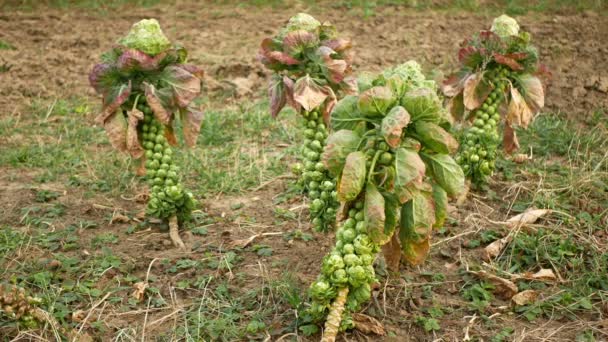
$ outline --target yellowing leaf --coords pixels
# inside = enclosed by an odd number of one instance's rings
[[[398,235],[394,233],[388,243],[382,245],[382,250],[387,268],[389,270],[392,272],[398,272],[402,253]]]
[[[540,109],[544,107],[544,98],[545,100],[544,89],[541,81],[538,77],[528,74],[522,74],[519,79],[521,86],[522,86],[523,96],[527,104],[531,110],[536,114]]]
[[[195,147],[196,143],[201,127],[204,116],[204,112],[191,108],[187,108],[181,112],[182,128],[186,145],[190,147]]]
[[[381,133],[387,143],[390,147],[394,148],[398,147],[401,141],[401,136],[404,128],[409,124],[410,120],[410,115],[402,106],[397,106],[392,108],[390,112],[383,119],[381,125]]]
[[[512,125],[516,125],[524,127],[527,127],[532,120],[533,114],[531,110],[520,93],[515,87],[511,87],[511,100],[510,100],[507,114],[506,119],[507,124]]]
[[[386,243],[390,240],[391,236],[385,233],[385,202],[384,198],[373,183],[369,182],[366,187],[364,207],[365,219],[370,239],[375,243],[381,245]]]
[[[366,160],[365,153],[361,151],[357,151],[349,154],[346,159],[342,174],[339,181],[337,191],[338,199],[342,202],[346,202],[354,200],[359,194],[363,188],[366,176]]]
[[[307,75],[295,81],[294,90],[294,100],[299,104],[307,111],[311,111],[321,105],[325,101],[328,96],[327,92],[320,86],[314,82],[314,80]]]
[[[398,148],[395,154],[395,178],[394,191],[401,203],[404,203],[411,199],[412,190],[416,185],[421,183],[426,171],[426,166],[416,151],[403,148]]]
[[[107,120],[104,124],[104,128],[110,142],[113,147],[122,152],[127,152],[127,135],[128,125],[126,120],[121,109],[119,112],[114,115]]]
[[[432,197],[432,193],[418,190],[412,193],[413,198],[402,206],[401,215],[401,223],[399,233],[400,242],[404,259],[414,266],[424,261],[430,249],[430,237],[435,220],[435,211]]]
[[[469,110],[473,110],[481,106],[485,100],[492,90],[492,88],[483,78],[483,72],[479,72],[469,76],[464,83],[463,97],[463,101],[465,108]]]

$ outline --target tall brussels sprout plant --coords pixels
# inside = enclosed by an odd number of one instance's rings
[[[140,159],[145,167],[145,176],[151,189],[146,212],[151,216],[168,221],[170,228],[170,236],[176,246],[185,248],[178,232],[178,224],[189,219],[196,202],[191,193],[185,189],[181,181],[180,168],[174,163],[172,146],[178,144],[174,131],[176,117],[180,117],[184,140],[188,146],[194,146],[199,132],[203,114],[192,106],[192,101],[200,94],[203,71],[195,66],[186,63],[187,53],[184,48],[173,45],[162,32],[158,22],[154,19],[147,19],[134,24],[127,36],[121,38],[111,50],[103,54],[100,63],[95,65],[89,76],[90,84],[103,98],[102,111],[95,120],[104,127],[112,145],[120,151],[127,152],[133,158]]]
[[[421,263],[429,252],[432,229],[444,223],[448,197],[457,195],[464,188],[464,175],[460,167],[448,154],[457,151],[458,143],[449,133],[449,115],[443,108],[434,81],[426,80],[416,62],[410,61],[384,72],[362,86],[359,96],[347,96],[338,103],[331,114],[331,122],[335,132],[330,135],[322,156],[322,161],[331,174],[338,178],[337,195],[341,205],[335,247],[323,260],[321,273],[310,289],[312,303],[307,313],[308,319],[314,322],[325,322],[324,341],[333,341],[338,331],[352,326],[351,313],[357,311],[370,297],[372,283],[376,281],[372,264],[381,247],[387,258],[398,267],[401,258],[414,265]]]
[[[493,172],[500,142],[500,123],[504,122],[502,133],[503,148],[508,154],[520,147],[514,128],[516,126],[527,127],[535,115],[544,105],[544,88],[540,77],[548,74],[545,68],[539,64],[538,50],[530,44],[531,38],[530,33],[521,31],[515,19],[502,15],[494,20],[491,30],[483,31],[464,41],[458,54],[459,69],[444,82],[443,93],[450,98],[450,110],[454,116],[471,124],[463,133],[457,159],[467,176],[477,186],[485,185]]]
[[[295,109],[305,120],[302,128],[305,139],[302,144],[301,155],[303,164],[295,164],[293,170],[300,175],[300,181],[311,200],[310,210],[313,227],[318,231],[325,231],[334,223],[337,204],[335,186],[335,180],[328,172],[319,159],[328,135],[329,114],[341,95],[356,92],[356,82],[350,77],[352,57],[350,52],[351,42],[339,37],[334,27],[328,23],[321,23],[308,14],[300,13],[290,19],[286,26],[275,37],[263,39],[258,56],[261,62],[273,72],[269,88],[270,106],[271,116],[276,117],[283,107],[287,104]]]

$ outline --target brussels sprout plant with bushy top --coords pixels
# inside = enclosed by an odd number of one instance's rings
[[[473,124],[463,133],[457,159],[467,176],[477,186],[485,184],[495,168],[495,163],[501,138],[499,132],[500,123],[504,121],[504,125],[502,141],[505,151],[510,153],[518,148],[519,144],[514,130],[515,126],[527,127],[535,115],[544,105],[544,90],[540,76],[549,74],[539,62],[537,49],[530,44],[531,38],[529,33],[521,31],[515,19],[502,15],[494,20],[490,31],[483,31],[464,41],[458,54],[460,69],[444,82],[443,93],[450,98],[450,110],[456,118],[465,120]]]
[[[341,205],[335,246],[323,261],[321,274],[310,288],[312,303],[304,318],[312,322],[325,322],[324,341],[333,341],[338,331],[352,327],[351,313],[357,311],[371,297],[371,285],[375,282],[373,262],[381,246],[387,260],[391,260],[393,270],[398,267],[401,258],[414,265],[422,262],[428,254],[432,229],[444,223],[448,197],[457,195],[464,187],[464,175],[460,167],[449,155],[457,150],[458,144],[448,131],[450,125],[448,112],[443,109],[435,82],[425,79],[417,62],[411,61],[379,74],[375,79],[360,82],[360,96],[347,96],[338,103],[331,114],[331,122],[335,132],[330,135],[322,155],[322,161],[330,173],[338,178],[337,195]]]
[[[350,52],[351,44],[347,39],[339,38],[334,27],[328,23],[321,23],[308,14],[300,13],[290,19],[286,26],[273,38],[266,38],[262,42],[259,54],[260,61],[273,72],[269,88],[271,116],[276,117],[283,107],[287,104],[292,107],[304,118],[303,133],[305,137],[301,151],[302,163],[293,164],[292,170],[300,176],[299,183],[303,185],[311,201],[310,206],[311,219],[314,229],[318,231],[325,231],[334,223],[337,206],[335,184],[335,179],[330,176],[319,158],[328,136],[329,114],[341,95],[356,92],[356,82],[350,77],[352,56]]]
[[[180,176],[180,168],[174,163],[172,145],[177,145],[177,140],[174,131],[176,116],[180,117],[185,142],[189,146],[195,145],[202,121],[203,114],[192,106],[192,101],[200,94],[203,71],[195,66],[186,64],[187,53],[184,48],[172,45],[162,32],[158,22],[154,19],[147,19],[134,24],[127,36],[119,40],[116,46],[101,56],[101,63],[95,65],[89,76],[90,83],[97,92],[103,96],[102,111],[95,120],[104,127],[113,146],[117,149],[128,153],[134,158],[140,159],[145,167],[145,176],[151,188],[146,214],[169,222],[171,237],[176,246],[184,247],[178,233],[178,224],[189,219],[196,202],[191,193],[184,188]]]

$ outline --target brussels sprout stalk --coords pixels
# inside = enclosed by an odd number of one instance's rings
[[[323,260],[320,275],[310,287],[311,304],[303,314],[304,321],[316,323],[325,322],[323,341],[334,341],[337,333],[355,326],[351,314],[357,311],[371,297],[372,285],[376,280],[373,262],[382,247],[395,238],[400,242],[382,250],[414,265],[422,263],[429,251],[432,228],[443,225],[448,196],[455,196],[464,189],[464,173],[449,154],[456,151],[458,144],[445,128],[449,125],[434,83],[426,80],[417,63],[409,62],[393,69],[389,69],[370,82],[371,86],[357,96],[346,97],[337,104],[330,117],[337,130],[330,135],[322,156],[327,169],[338,178],[337,197],[341,203],[335,246]]]
[[[258,58],[272,73],[269,91],[271,116],[276,117],[285,105],[293,107],[304,119],[303,131],[305,138],[301,151],[301,161],[292,165],[292,170],[298,177],[298,184],[308,196],[310,201],[310,218],[315,231],[327,231],[334,225],[337,206],[335,187],[335,178],[329,174],[320,159],[320,155],[325,145],[329,126],[329,113],[341,95],[356,92],[355,80],[350,77],[352,57],[350,53],[351,44],[348,40],[338,37],[333,26],[328,23],[321,23],[307,14],[301,13],[292,17],[284,28],[274,37],[263,39]]]
[[[89,76],[89,80],[94,89],[103,96],[102,110],[96,121],[104,127],[113,146],[119,150],[130,154],[133,158],[141,160],[145,169],[145,176],[150,188],[150,197],[146,210],[147,215],[163,220],[169,224],[170,236],[175,246],[184,249],[185,246],[178,233],[179,224],[189,220],[196,203],[191,193],[185,189],[181,181],[179,167],[173,163],[173,151],[170,145],[175,145],[177,140],[174,134],[175,118],[179,115],[185,143],[191,147],[195,145],[202,121],[203,114],[192,106],[192,102],[200,92],[203,72],[195,66],[186,64],[187,53],[184,48],[172,45],[162,31],[157,21],[153,19],[145,19],[133,25],[128,35],[118,41],[118,45],[103,55],[101,63],[95,65]]]
[[[537,49],[530,44],[530,33],[521,31],[516,19],[503,15],[495,19],[490,31],[482,30],[471,38],[464,41],[459,52],[459,69],[444,82],[443,93],[450,98],[450,106],[453,117],[462,121],[465,128],[460,140],[461,144],[457,159],[467,176],[476,187],[485,188],[495,168],[495,162],[500,152],[498,148],[502,134],[503,150],[509,154],[518,149],[519,144],[515,131],[516,125],[525,129],[544,105],[544,87],[540,77],[550,76],[549,72],[539,62]]]

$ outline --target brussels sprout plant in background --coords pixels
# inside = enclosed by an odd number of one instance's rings
[[[325,231],[334,223],[337,204],[335,186],[335,179],[329,175],[320,158],[328,134],[329,114],[340,96],[356,92],[356,83],[350,78],[352,57],[350,51],[351,45],[350,41],[338,37],[335,28],[328,23],[321,23],[308,14],[300,13],[290,19],[286,26],[273,38],[266,38],[262,42],[259,54],[260,61],[273,72],[269,88],[271,116],[276,117],[283,107],[287,104],[295,109],[304,118],[303,133],[305,137],[301,152],[303,164],[295,164],[292,170],[300,176],[300,181],[311,200],[310,207],[311,218],[314,229],[318,231]]]
[[[184,48],[172,45],[163,33],[157,21],[152,18],[135,23],[128,35],[118,41],[118,44],[102,56],[102,61],[94,67],[89,76],[90,83],[97,92],[103,96],[103,104],[101,112],[96,121],[103,125],[113,146],[117,149],[128,153],[134,158],[141,159],[145,166],[145,176],[151,188],[150,197],[146,211],[149,215],[169,222],[171,238],[177,247],[185,247],[178,234],[178,224],[188,220],[196,202],[190,192],[185,189],[181,182],[179,167],[173,161],[171,145],[176,145],[177,141],[174,130],[176,116],[180,117],[185,142],[189,146],[195,145],[204,114],[192,107],[192,100],[200,94],[203,71],[192,65],[186,64],[187,53]]]
[[[457,159],[467,176],[477,186],[487,183],[488,178],[493,172],[500,142],[499,125],[504,119],[503,146],[506,152],[510,153],[518,148],[519,144],[514,130],[515,126],[527,127],[535,115],[544,105],[544,88],[539,76],[547,74],[543,66],[538,63],[538,51],[530,43],[531,38],[529,33],[520,31],[518,23],[513,18],[503,15],[494,20],[490,31],[481,31],[470,39],[464,41],[458,55],[460,69],[444,82],[443,93],[450,98],[450,110],[456,118],[467,120],[473,124],[463,133]]]
[[[373,262],[381,246],[391,269],[397,270],[401,258],[414,265],[421,263],[429,252],[432,228],[444,224],[448,197],[457,195],[464,187],[464,175],[460,167],[449,155],[457,150],[459,144],[449,133],[449,116],[442,106],[435,82],[425,79],[417,62],[411,61],[384,72],[374,79],[360,83],[360,96],[347,96],[338,103],[331,114],[331,124],[336,131],[330,135],[322,156],[323,163],[331,174],[338,178],[337,193],[341,206],[335,247],[323,260],[321,276],[310,287],[312,303],[307,313],[311,322],[325,322],[324,341],[333,341],[339,329],[349,329],[353,324],[349,314],[358,310],[371,296],[371,286],[375,281]]]

